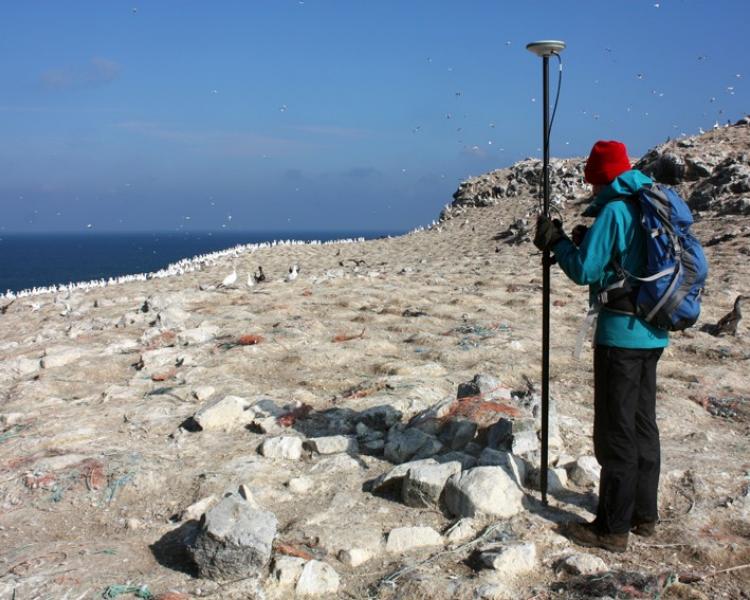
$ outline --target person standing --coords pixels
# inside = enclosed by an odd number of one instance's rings
[[[573,241],[566,236],[560,223],[545,216],[539,216],[534,242],[538,249],[551,249],[557,263],[571,280],[580,285],[589,285],[589,305],[599,310],[594,339],[594,451],[601,468],[598,506],[595,520],[590,523],[569,522],[564,530],[570,540],[580,545],[620,552],[626,551],[630,532],[646,536],[653,535],[658,519],[657,495],[660,469],[660,443],[655,411],[657,362],[668,343],[668,332],[654,327],[635,315],[635,282],[628,282],[626,274],[642,277],[646,266],[646,233],[640,224],[638,203],[629,199],[645,186],[651,186],[654,182],[639,170],[632,169],[625,145],[618,141],[599,141],[594,144],[584,169],[585,181],[593,186],[592,200],[583,215],[596,218],[590,229],[578,225],[573,231]],[[625,277],[626,285],[609,288]]]

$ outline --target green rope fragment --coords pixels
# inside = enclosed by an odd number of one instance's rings
[[[103,592],[102,597],[106,600],[114,599],[121,595],[128,594],[135,594],[136,597],[145,600],[152,600],[156,597],[148,590],[148,585],[139,586],[119,585],[110,585]]]
[[[21,431],[22,431],[28,427],[28,425],[19,424],[21,425],[16,425],[12,427],[7,431],[1,434],[0,435],[0,444],[19,435]]]

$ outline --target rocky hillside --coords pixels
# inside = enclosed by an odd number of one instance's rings
[[[745,117],[732,126],[720,127],[701,135],[676,139],[657,146],[635,163],[634,167],[643,171],[659,182],[675,186],[694,211],[711,213],[717,215],[750,215],[750,117]],[[441,221],[453,217],[465,207],[485,207],[522,198],[535,198],[541,196],[542,167],[538,159],[526,159],[506,168],[493,171],[462,182],[453,196],[453,202],[440,215]],[[561,209],[585,195],[589,188],[583,180],[584,157],[567,159],[551,159],[551,204]]]

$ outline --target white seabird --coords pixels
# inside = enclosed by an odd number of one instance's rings
[[[296,279],[298,275],[299,269],[298,267],[295,263],[293,266],[289,268],[289,272],[286,278],[287,281],[292,281]]]
[[[226,287],[232,286],[237,280],[237,276],[236,267],[233,266],[233,271],[223,279],[221,286]]]

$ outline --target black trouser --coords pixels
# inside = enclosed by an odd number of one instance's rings
[[[634,524],[658,520],[657,495],[660,465],[660,446],[655,414],[656,386],[656,365],[664,349],[631,349],[596,345],[594,353],[595,397],[594,446],[596,457],[602,468],[596,524],[605,533],[626,533]]]

